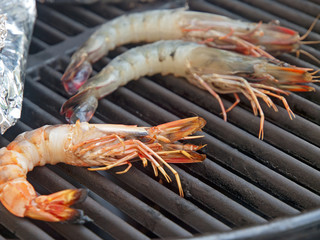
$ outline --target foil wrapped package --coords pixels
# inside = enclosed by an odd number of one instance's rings
[[[3,48],[0,53],[0,130],[2,134],[20,118],[22,105],[24,80],[26,67],[27,56],[32,34],[34,24],[36,16],[36,11],[35,0],[0,0],[0,45],[2,40],[4,40]]]

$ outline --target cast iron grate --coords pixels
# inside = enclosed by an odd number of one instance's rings
[[[320,162],[318,157],[320,152],[320,87],[314,83],[317,93],[293,94],[288,97],[288,102],[297,116],[292,122],[280,103],[278,114],[264,107],[266,118],[264,142],[257,139],[259,119],[253,116],[248,103],[244,101],[228,114],[228,123],[221,119],[219,105],[209,94],[187,83],[182,78],[156,76],[149,78],[143,78],[119,89],[101,101],[93,122],[154,125],[184,117],[198,115],[204,117],[208,123],[204,130],[205,138],[202,142],[208,144],[206,162],[199,164],[174,166],[181,178],[186,197],[181,199],[177,194],[175,183],[168,184],[154,177],[151,168],[143,168],[141,163],[136,163],[130,171],[122,176],[114,173],[119,170],[96,173],[80,168],[62,165],[37,168],[27,176],[39,193],[44,194],[72,187],[84,187],[90,190],[89,197],[77,207],[83,210],[94,222],[81,225],[45,223],[26,219],[19,219],[9,214],[0,204],[0,238],[39,239],[120,239],[179,238],[226,232],[235,229],[263,224],[278,218],[297,215],[304,211],[320,208]],[[135,5],[98,3],[93,5],[48,5],[38,4],[38,16],[30,49],[23,110],[21,121],[0,138],[1,147],[13,140],[17,134],[47,124],[58,124],[66,121],[58,113],[62,104],[68,97],[60,84],[60,78],[70,59],[70,55],[90,34],[95,28],[109,19],[132,11],[183,6],[184,1],[146,1]],[[191,9],[211,12],[253,21],[279,19],[283,25],[293,28],[303,34],[320,11],[320,6],[314,1],[302,2],[297,0],[259,1],[245,0],[241,1],[202,0],[189,2]],[[298,66],[317,68],[316,63],[306,58],[298,59],[291,55],[285,54],[280,58]],[[97,72],[116,55],[127,49],[121,46],[93,66]],[[320,25],[310,35],[308,40],[320,40]],[[303,48],[320,58],[319,48],[315,45]],[[222,96],[227,107],[234,100],[228,96]]]

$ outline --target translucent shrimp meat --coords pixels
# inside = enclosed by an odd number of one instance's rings
[[[178,40],[161,41],[132,49],[122,54],[114,59],[96,75],[90,79],[80,88],[79,92],[64,103],[61,109],[61,114],[65,114],[67,121],[74,122],[79,119],[81,121],[89,121],[93,115],[97,107],[99,99],[107,95],[132,80],[137,79],[143,76],[148,76],[160,73],[163,75],[172,74],[176,76],[184,77],[191,83],[198,87],[208,91],[218,100],[221,107],[224,120],[228,119],[226,113],[238,104],[239,100],[238,93],[242,93],[250,102],[255,115],[259,114],[261,118],[260,124],[259,137],[263,139],[264,113],[257,98],[260,98],[269,106],[277,110],[277,108],[269,96],[280,99],[283,103],[289,114],[291,119],[294,115],[285,98],[281,94],[287,95],[291,91],[310,91],[315,90],[304,83],[316,82],[314,73],[307,72],[313,69],[295,67],[278,61],[275,62],[265,58],[259,58],[243,55],[228,51],[213,48],[200,44]],[[228,109],[226,110],[219,96],[226,93],[233,93],[236,99],[235,103]]]
[[[244,54],[259,57],[263,56],[274,60],[274,57],[268,53],[292,52],[297,50],[301,44],[300,37],[297,32],[287,28],[282,27],[274,23],[265,24],[261,23],[253,23],[235,20],[222,16],[203,12],[189,11],[181,8],[170,10],[156,10],[130,14],[116,18],[104,24],[95,32],[91,36],[73,55],[70,63],[61,79],[66,91],[70,94],[76,93],[81,86],[90,76],[92,69],[92,64],[100,59],[117,46],[129,43],[148,42],[154,42],[160,40],[175,40],[179,39],[184,40],[205,43],[209,46],[222,49],[235,51]]]

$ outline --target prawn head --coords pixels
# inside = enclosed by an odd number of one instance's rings
[[[185,38],[193,41],[198,40],[198,42],[203,43],[209,46],[222,49],[235,51],[245,55],[250,55],[256,57],[264,57],[275,60],[275,58],[271,55],[278,55],[287,52],[293,52],[302,53],[307,55],[315,61],[315,58],[299,48],[303,44],[316,44],[320,41],[303,41],[313,29],[320,16],[318,15],[306,33],[301,38],[297,31],[279,25],[279,21],[273,21],[269,23],[249,23],[240,21],[217,15],[193,12],[186,12],[187,19],[182,27],[182,30],[185,34]]]
[[[71,151],[82,162],[89,161],[91,166],[105,165],[97,168],[89,168],[90,171],[107,170],[117,166],[128,165],[127,169],[116,173],[122,174],[128,171],[133,166],[131,162],[140,159],[145,167],[150,162],[157,177],[159,170],[168,182],[172,181],[166,172],[164,166],[170,170],[174,174],[179,190],[180,196],[183,196],[183,192],[180,177],[173,167],[167,163],[191,163],[202,162],[207,156],[194,152],[204,147],[190,144],[183,144],[175,141],[190,139],[201,138],[204,136],[189,136],[189,135],[201,130],[207,122],[201,117],[192,117],[159,125],[151,128],[147,127],[143,128],[143,134],[132,134],[132,130],[139,129],[138,127],[122,126],[121,128],[131,131],[131,133],[123,134],[120,130],[116,131],[112,134],[104,135],[90,139],[84,139],[71,147]],[[92,129],[93,133],[96,131],[101,131],[105,133],[109,127],[108,125],[103,125],[94,124]],[[77,122],[75,126],[81,129],[81,125],[88,124]],[[97,163],[92,165],[93,161]]]
[[[273,31],[273,35],[269,34],[265,34],[261,39],[259,43],[265,46],[266,51],[270,52],[276,55],[286,52],[296,52],[298,56],[301,53],[305,54],[312,59],[318,62],[320,61],[309,53],[305,52],[305,51],[300,49],[301,45],[318,44],[320,43],[320,41],[304,41],[312,31],[320,17],[320,13],[314,20],[307,31],[303,36],[300,36],[299,33],[291,29],[279,26],[279,23],[276,21],[272,22],[265,26],[265,31]]]
[[[286,100],[281,94],[288,95],[290,91],[312,91],[315,89],[305,84],[306,83],[317,82],[315,72],[311,73],[309,68],[300,68],[277,61],[273,62],[263,58],[254,58],[224,51],[219,51],[209,48],[196,48],[193,52],[188,64],[189,72],[187,79],[192,83],[200,88],[205,89],[216,98],[218,93],[233,93],[237,101],[228,109],[224,110],[223,104],[221,107],[223,115],[234,108],[240,101],[237,94],[242,93],[250,102],[255,115],[259,114],[261,118],[260,123],[259,138],[263,139],[264,113],[257,98],[261,98],[269,107],[271,107],[277,112],[277,108],[269,96],[280,99],[284,105],[291,119],[294,115],[289,106]]]
[[[304,41],[312,31],[320,17],[320,13],[312,23],[306,33],[302,36],[299,35],[299,33],[293,30],[279,26],[278,24],[271,23],[265,26],[265,30],[266,34],[261,38],[259,42],[254,44],[259,44],[263,45],[266,51],[276,55],[287,52],[292,52],[296,54],[298,58],[302,53],[308,57],[319,64],[320,64],[320,60],[305,50],[301,49],[301,45],[305,45],[318,44],[320,43],[320,41]],[[266,33],[271,30],[274,34],[268,34]]]

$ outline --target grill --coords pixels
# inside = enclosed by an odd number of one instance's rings
[[[207,239],[269,239],[273,237],[299,239],[303,236],[312,239],[320,234],[320,93],[320,85],[313,84],[317,92],[293,94],[287,97],[289,104],[297,117],[291,121],[281,103],[277,101],[278,113],[263,106],[266,116],[264,141],[258,140],[259,118],[253,116],[249,103],[245,100],[228,114],[228,123],[221,120],[219,103],[207,93],[189,84],[182,78],[156,76],[131,82],[100,101],[98,110],[91,122],[100,123],[116,123],[146,125],[155,125],[180,118],[198,115],[205,118],[208,122],[204,130],[205,138],[200,142],[208,144],[206,160],[200,164],[185,164],[173,165],[174,169],[179,173],[186,196],[182,198],[178,197],[176,183],[168,184],[162,178],[155,178],[151,167],[144,168],[138,161],[127,174],[116,175],[117,169],[104,172],[90,172],[83,168],[64,165],[38,167],[28,175],[28,179],[42,195],[69,188],[89,188],[89,197],[82,203],[77,204],[93,221],[83,225],[48,223],[14,217],[0,204],[0,239],[152,239],[157,238],[176,239],[196,237]],[[135,3],[117,4],[98,3],[91,5],[52,5],[38,4],[38,16],[30,48],[22,114],[21,120],[0,138],[1,146],[5,146],[20,133],[47,124],[57,124],[65,122],[59,111],[62,104],[68,97],[60,84],[60,78],[70,59],[71,54],[99,25],[112,18],[130,12],[183,6],[184,1],[144,1]],[[304,34],[320,10],[319,1],[279,0],[275,1],[257,0],[225,1],[221,0],[190,1],[190,9],[221,14],[234,18],[254,21],[279,19],[282,24]],[[315,62],[302,56],[300,59],[285,53],[280,59],[299,66],[317,68]],[[93,66],[98,71],[114,57],[132,46],[118,48]],[[320,23],[311,32],[307,40],[320,40]],[[314,45],[301,47],[320,59],[320,49]],[[222,95],[224,105],[230,106],[233,100],[232,96]]]

